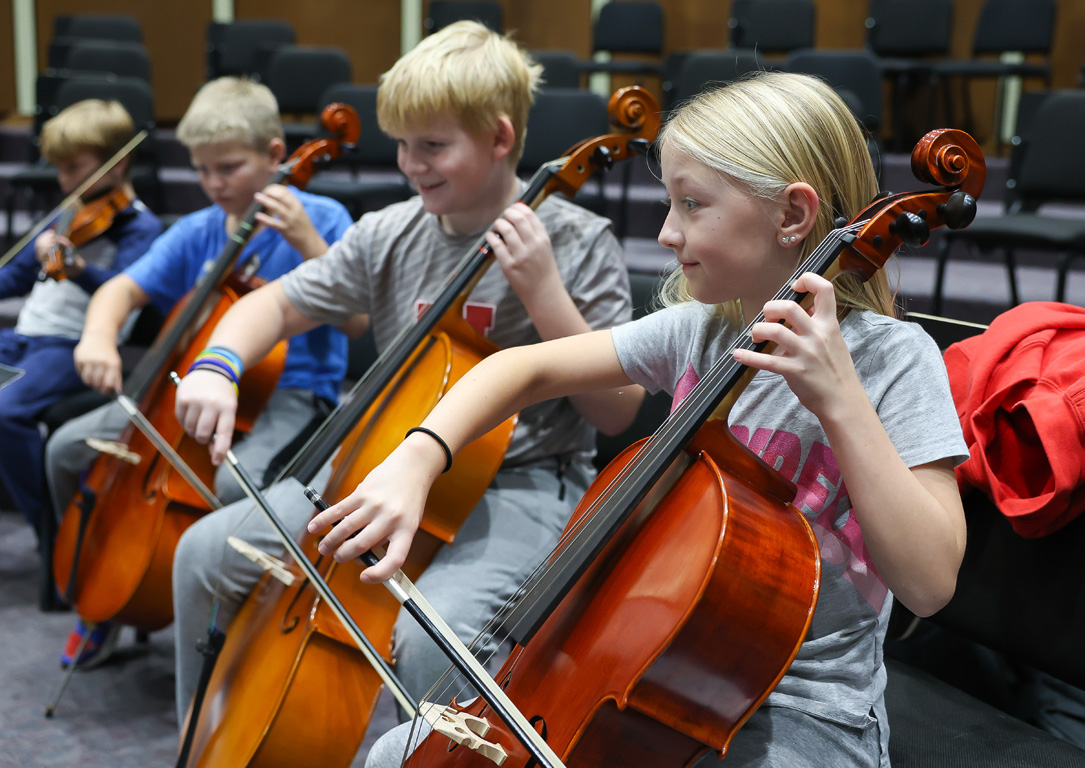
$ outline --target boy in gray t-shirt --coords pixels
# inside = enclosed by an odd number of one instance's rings
[[[357,314],[367,315],[380,352],[438,296],[447,278],[477,239],[486,232],[496,260],[468,298],[464,317],[483,336],[504,347],[619,325],[631,316],[628,276],[608,221],[557,197],[545,200],[536,212],[517,200],[523,188],[514,171],[522,149],[527,110],[541,70],[514,43],[474,22],[461,22],[427,38],[383,76],[378,99],[379,123],[399,143],[399,165],[419,196],[362,217],[327,252],[240,301],[218,325],[210,344],[231,349],[248,366],[281,338],[323,323],[338,324]],[[643,397],[642,388],[632,385],[622,391],[559,399],[523,411],[501,469],[450,545],[441,549],[416,584],[465,642],[471,640],[552,547],[592,477],[595,427],[618,432],[630,423]],[[276,556],[284,550],[260,515],[244,505],[210,514],[188,529],[178,546],[173,577],[178,633],[178,707],[184,708],[195,690],[201,662],[189,639],[202,635],[215,600],[219,627],[228,625],[260,577],[261,569],[226,548],[226,537],[233,534]],[[237,401],[225,376],[195,371],[182,381],[177,396],[179,419],[205,442],[215,433],[212,460],[222,460],[230,430],[214,426],[232,418]],[[446,657],[409,618],[400,618],[395,628],[395,675],[418,700],[449,665]],[[270,488],[268,495],[291,531],[300,535],[313,512],[295,479]],[[387,542],[368,527],[353,540],[368,547]],[[354,515],[335,528],[343,532],[364,529],[364,515]],[[361,717],[355,736],[360,740],[366,723]],[[328,476],[326,470],[313,484],[320,489]]]

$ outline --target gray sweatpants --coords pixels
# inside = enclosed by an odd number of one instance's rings
[[[569,466],[559,478],[556,458],[501,471],[463,525],[453,544],[440,550],[416,585],[461,639],[470,642],[525,577],[553,548],[574,507],[590,483],[592,472],[588,464]],[[205,517],[184,532],[174,560],[174,601],[177,638],[177,693],[178,723],[182,722],[198,682],[202,658],[195,648],[195,640],[206,636],[211,611],[218,597],[217,625],[228,632],[228,625],[262,574],[260,567],[231,551],[224,556],[226,534],[237,535],[272,555],[281,556],[283,548],[251,504],[241,502]],[[402,613],[395,627],[396,674],[408,692],[419,700],[449,665],[448,660],[412,619]],[[267,494],[288,528],[298,534],[313,514],[295,480],[270,488]],[[313,483],[319,489],[326,481],[326,475]],[[238,520],[252,518],[238,529]]]
[[[86,437],[94,437],[104,440],[117,440],[130,422],[119,404],[109,403],[67,422],[52,434],[46,445],[46,476],[57,517],[61,518],[79,487],[82,474],[97,455],[97,451],[85,444]],[[254,423],[253,430],[233,446],[234,453],[257,481],[261,480],[269,463],[318,413],[317,399],[311,391],[298,389],[277,389],[272,395],[267,406]],[[224,462],[216,472],[214,492],[223,503],[228,504],[245,496]]]
[[[876,720],[863,729],[836,724],[787,707],[762,706],[754,713],[733,738],[724,761],[718,761],[713,753],[707,754],[695,762],[695,768],[707,768],[718,765],[730,768],[790,768],[807,765],[830,766],[834,768],[875,768],[888,765],[888,756],[880,757],[879,732]],[[365,768],[400,768],[408,745],[413,752],[429,732],[429,726],[422,722],[412,739],[410,723],[404,723],[385,734],[373,745],[366,759]]]

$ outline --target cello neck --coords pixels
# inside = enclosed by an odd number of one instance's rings
[[[158,337],[125,382],[125,394],[137,403],[141,401],[159,374],[170,362],[185,335],[213,299],[213,294],[235,266],[242,251],[252,236],[255,229],[255,216],[264,209],[259,203],[253,202],[209,269],[199,279],[194,290],[183,300],[185,305]],[[281,183],[291,172],[291,164],[282,164],[267,183]]]
[[[403,329],[279,475],[277,479],[293,478],[305,485],[309,484],[377,398],[450,310],[469,295],[492,261],[492,251],[483,234],[473,245],[457,265],[442,287],[438,296],[415,323]],[[532,178],[519,200],[534,208],[538,206],[551,190],[547,183],[554,174],[555,162],[544,165]]]

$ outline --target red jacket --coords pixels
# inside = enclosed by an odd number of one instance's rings
[[[954,399],[971,457],[956,469],[962,493],[972,486],[987,493],[1021,536],[1036,537],[1051,533],[1071,521],[1085,506],[1085,308],[1053,302],[1029,302],[998,316],[983,334],[949,346],[944,355]]]

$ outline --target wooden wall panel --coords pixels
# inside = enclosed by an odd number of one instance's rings
[[[0,0],[0,117],[14,111],[17,105],[16,100],[15,75],[15,60],[13,36],[13,0]]]
[[[180,118],[196,90],[205,79],[204,51],[207,25],[211,19],[211,3],[188,0],[91,0],[36,0],[36,14],[39,70],[46,67],[48,44],[52,36],[53,22],[56,15],[79,13],[130,14],[140,21],[152,64],[152,82],[158,119],[164,123],[174,122]]]
[[[375,83],[378,77],[394,63],[400,52],[400,1],[396,0],[317,0],[303,3],[293,0],[235,0],[235,19],[262,18],[281,19],[293,24],[299,44],[336,46],[345,50],[351,59],[354,83]]]
[[[544,49],[569,50],[581,58],[587,58],[591,52],[591,0],[549,0],[545,2],[514,2],[510,0],[503,0],[502,4],[506,31],[511,32],[515,40],[527,49]]]
[[[128,13],[139,19],[151,54],[158,115],[162,123],[177,121],[204,77],[204,39],[212,8],[209,0],[157,0],[153,3],[125,0],[36,0],[36,20],[38,27],[39,66],[43,68],[54,17],[58,14],[83,12]],[[400,52],[400,0],[321,0],[304,4],[291,0],[236,0],[236,18],[282,18],[293,24],[302,44],[340,46],[352,57],[355,82],[372,82],[397,59]],[[591,28],[591,0],[551,0],[545,3],[501,0],[507,27],[525,48],[565,48],[584,58],[590,54]],[[727,46],[731,0],[660,0],[665,10],[665,52]],[[1060,2],[1053,59],[1055,87],[1075,87],[1085,50],[1085,3]],[[816,39],[818,48],[861,48],[865,35],[864,22],[868,0],[818,0]],[[15,107],[14,52],[8,50],[11,38],[12,0],[0,1],[0,114]],[[953,56],[967,57],[971,50],[972,36],[983,0],[955,0]],[[982,137],[993,126],[994,83],[977,82],[972,89],[977,131]],[[1026,83],[1026,88],[1040,88],[1040,83]]]

